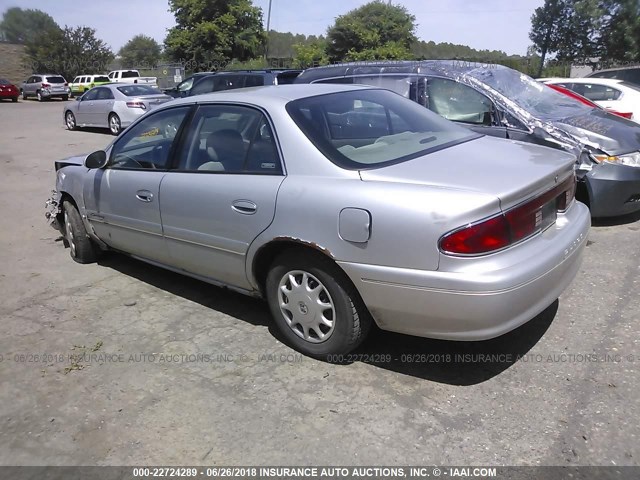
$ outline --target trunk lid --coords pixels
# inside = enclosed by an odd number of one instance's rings
[[[486,137],[482,137],[408,161],[387,167],[360,171],[362,181],[385,181],[412,184],[426,185],[438,188],[456,189],[486,194],[499,198],[502,209],[505,210],[554,187],[573,172],[576,157],[566,152],[527,143]]]
[[[159,94],[157,95],[142,96],[135,98],[133,98],[129,101],[139,102],[144,103],[148,111],[164,103],[173,99],[173,98],[167,95],[163,94]]]

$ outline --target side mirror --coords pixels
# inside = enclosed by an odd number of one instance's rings
[[[107,157],[106,152],[102,150],[99,150],[92,153],[85,158],[84,163],[84,167],[91,169],[100,169],[105,167],[108,161]]]

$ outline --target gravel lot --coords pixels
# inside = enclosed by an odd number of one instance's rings
[[[0,103],[0,202],[3,220],[0,235],[0,357],[0,464],[28,465],[239,464],[298,465],[425,464],[638,465],[640,461],[640,380],[639,315],[640,216],[602,223],[593,227],[583,266],[572,286],[545,312],[521,328],[496,340],[477,343],[459,343],[421,339],[376,331],[357,353],[362,356],[348,365],[331,365],[304,357],[282,344],[270,322],[266,304],[113,254],[99,264],[83,266],[73,262],[58,235],[44,220],[44,203],[54,185],[53,160],[103,147],[112,139],[105,131],[68,132],[62,125],[62,101]]]

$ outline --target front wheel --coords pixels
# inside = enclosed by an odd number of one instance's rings
[[[25,91],[23,91],[22,94],[22,99],[26,101],[28,98],[28,97]]]
[[[67,111],[65,115],[65,122],[68,129],[72,131],[76,129],[76,120],[74,115],[71,111]]]
[[[354,287],[343,272],[329,260],[314,255],[297,252],[281,255],[275,260],[267,276],[266,285],[266,294],[272,315],[278,327],[288,342],[296,349],[308,355],[325,359],[330,355],[345,354],[355,349],[365,338],[370,329],[371,321],[369,314]]]
[[[99,249],[89,237],[77,208],[69,200],[63,201],[65,239],[70,249],[71,258],[75,261],[83,264],[95,262],[98,259]]]
[[[108,122],[110,131],[112,134],[117,136],[121,131],[121,123],[120,119],[117,114],[113,113],[109,115]]]

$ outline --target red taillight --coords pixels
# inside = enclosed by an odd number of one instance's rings
[[[127,102],[126,105],[130,108],[137,108],[146,109],[146,105],[142,102]]]
[[[50,88],[51,86],[50,84],[46,83],[42,83],[41,86],[41,88]]]
[[[68,87],[68,82],[65,82],[64,85],[66,87]]]
[[[496,251],[521,241],[549,226],[555,221],[556,212],[566,210],[575,196],[576,176],[572,175],[557,186],[534,199],[517,206],[501,214],[483,221],[457,229],[443,236],[439,242],[440,250],[444,253],[459,255],[480,255]]]

